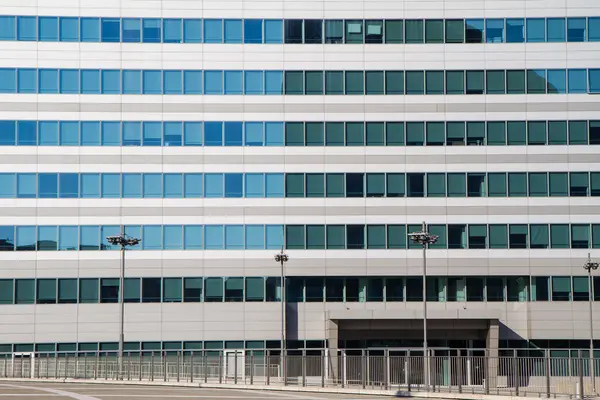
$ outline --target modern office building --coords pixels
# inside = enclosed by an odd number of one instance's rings
[[[457,348],[486,349],[533,347],[560,349],[555,354],[569,354],[569,350],[590,348],[589,298],[594,301],[595,336],[600,339],[600,270],[589,284],[584,262],[600,258],[600,95],[600,3],[594,0],[437,1],[375,0],[260,1],[110,0],[0,1],[0,260],[0,352],[87,352],[116,350],[119,339],[119,280],[121,252],[105,238],[120,234],[120,226],[141,243],[125,251],[125,351],[279,348],[282,331],[280,265],[272,258],[283,246],[290,259],[284,266],[287,283],[285,312],[287,349],[416,348],[422,346],[422,249],[407,238],[426,221],[428,231],[440,238],[427,250],[427,296],[430,346],[439,349]]]

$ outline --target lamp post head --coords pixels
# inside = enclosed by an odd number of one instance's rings
[[[283,246],[280,252],[280,253],[275,254],[274,257],[275,261],[278,262],[283,263],[288,261],[289,260],[289,256],[283,251]]]
[[[439,237],[440,236],[430,234],[429,232],[425,231],[419,231],[421,232],[417,232],[409,233],[408,236],[412,242],[424,245],[432,244],[436,243]]]
[[[140,243],[141,241],[140,239],[126,236],[124,235],[117,235],[113,236],[109,236],[106,238],[109,243],[113,245],[118,245],[124,247],[130,246],[134,246]]]
[[[587,272],[591,274],[591,272],[596,270],[600,267],[600,263],[598,262],[593,262],[591,259],[590,254],[588,254],[588,258],[586,262],[583,267]]]

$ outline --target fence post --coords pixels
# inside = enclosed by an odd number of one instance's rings
[[[218,368],[219,380],[219,384],[222,384],[223,380],[223,363],[224,357],[223,351],[220,351],[219,354],[219,363]]]
[[[546,349],[545,352],[545,368],[546,390],[546,397],[550,399],[551,393],[551,367],[550,350]]]
[[[265,354],[265,358],[266,380],[266,385],[270,385],[270,350],[266,350]]]
[[[325,360],[325,350],[321,350],[321,387],[325,387],[325,369],[327,366]]]
[[[128,352],[127,355],[127,380],[130,381],[131,379],[131,352]]]
[[[363,349],[361,352],[361,380],[362,388],[365,389],[366,387],[366,351]],[[345,380],[345,375],[344,378]]]
[[[168,378],[167,365],[167,353],[163,351],[161,353],[163,368],[163,380],[166,382]]]
[[[151,354],[150,379],[152,381],[154,381],[154,352],[151,353]]]
[[[489,354],[487,349],[486,349],[484,354],[484,358],[485,362],[484,363],[484,381],[485,383],[484,392],[486,395],[489,394],[489,387],[490,389],[489,380],[489,366],[491,362]]]
[[[254,350],[251,350],[250,359],[250,384],[253,385],[254,381]]]
[[[307,374],[306,368],[307,370],[306,361],[306,350],[303,350],[302,353],[302,387],[306,387],[306,372]]]
[[[516,349],[513,349],[512,368],[512,372],[515,389],[515,395],[519,397],[519,382],[518,363]]]
[[[69,354],[67,353],[65,353],[65,372],[64,377],[65,379],[68,378],[69,373],[68,375],[69,359]]]
[[[193,383],[194,367],[194,352],[192,351],[190,355],[190,383]]]
[[[238,369],[237,366],[238,354],[237,350],[235,350],[234,353],[234,384],[238,385],[237,384]]]
[[[390,360],[389,349],[385,349],[384,352],[384,390],[388,390],[390,385]]]
[[[108,380],[108,352],[105,352],[104,369],[104,379],[107,380]]]
[[[462,362],[463,362],[460,349],[457,349],[457,375],[458,389],[458,393],[462,393],[462,381],[463,377],[462,366]]]
[[[177,368],[176,377],[178,383],[180,380],[180,353],[181,352],[177,351],[177,356],[176,360],[177,364]]]
[[[407,353],[406,357],[405,355],[406,363],[406,374],[407,380],[406,378],[407,384],[407,389],[409,393],[411,390],[411,361],[410,350],[408,350]]]
[[[579,377],[580,395],[580,399],[584,399],[585,397],[584,382],[583,365],[584,367],[583,358],[580,350],[579,349],[578,353],[579,361],[578,359],[579,371]]]
[[[203,351],[203,365],[204,371],[203,369],[204,379],[204,383],[207,383],[208,381],[208,356],[206,352],[207,351]]]
[[[142,381],[143,377],[143,361],[142,354],[140,351],[138,354],[139,378],[139,381]]]
[[[46,369],[45,378],[49,378],[49,365],[50,361],[49,358],[49,354],[46,354]]]
[[[287,366],[288,359],[287,354],[287,350],[284,350],[280,357],[281,361],[280,359],[283,369],[283,385],[287,387],[288,375],[288,364]]]

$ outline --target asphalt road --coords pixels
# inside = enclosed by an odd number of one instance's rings
[[[252,399],[259,400],[339,400],[343,399],[364,400],[384,399],[385,397],[375,396],[339,395],[320,393],[310,393],[223,389],[210,389],[175,387],[119,385],[36,382],[15,382],[1,381],[0,386],[0,399],[55,400],[115,400],[122,399],[145,400],[211,399],[220,400]]]

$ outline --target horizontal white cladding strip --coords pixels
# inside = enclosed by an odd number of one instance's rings
[[[521,259],[530,259],[535,260],[559,258],[564,259],[574,259],[578,266],[580,258],[584,262],[591,249],[511,249],[477,250],[470,249],[456,250],[428,249],[427,258],[440,260],[449,259],[496,259],[500,260]],[[271,262],[273,255],[278,250],[180,250],[160,251],[142,250],[144,251],[128,250],[127,255],[127,260],[154,260],[158,262],[172,260],[228,260],[247,261],[253,265],[264,260]],[[401,250],[293,250],[285,249],[292,259],[321,259],[325,262],[340,259],[404,260],[402,259],[422,260],[422,253],[421,249]],[[77,261],[116,261],[120,259],[119,251],[41,251],[39,252],[0,252],[0,260],[7,261],[50,261],[54,260]],[[600,249],[591,250],[592,257],[600,255]]]
[[[3,54],[0,67],[53,68],[152,69],[217,69],[221,70],[240,69],[284,69],[288,70],[311,69],[339,70],[348,69],[525,69],[550,68],[596,68],[600,66],[600,44],[592,42],[578,43],[530,43],[478,44],[410,44],[406,45],[382,44],[303,45],[181,44],[91,43],[15,42],[5,41],[0,43],[0,50]]]
[[[522,160],[512,163],[508,155],[506,163],[499,164],[469,163],[469,156],[462,156],[463,160],[454,164],[444,164],[444,160],[433,161],[428,164],[421,163],[409,164],[399,156],[396,165],[391,159],[388,164],[365,164],[366,160],[355,159],[355,164],[349,159],[353,157],[349,155],[344,157],[337,157],[337,162],[328,162],[327,158],[323,157],[318,161],[293,164],[227,164],[224,155],[222,164],[213,159],[210,164],[87,164],[10,164],[2,165],[2,173],[16,172],[25,173],[45,172],[66,173],[217,173],[331,173],[357,172],[376,173],[395,172],[399,173],[440,172],[561,172],[600,171],[600,163],[583,160],[579,162],[565,163],[554,163],[550,160],[533,163]]]

